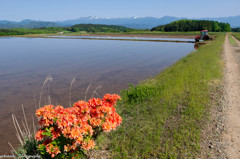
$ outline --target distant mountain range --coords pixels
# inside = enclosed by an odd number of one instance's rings
[[[87,24],[101,24],[114,25],[118,25],[132,28],[141,29],[149,29],[156,26],[164,24],[167,24],[173,21],[179,20],[180,18],[166,16],[161,18],[149,17],[140,17],[122,18],[108,18],[90,17],[82,17],[78,19],[64,21],[60,22],[56,22],[58,25],[67,26],[71,25],[84,23]]]
[[[57,23],[53,22],[42,21],[38,21],[26,19],[27,20],[24,20],[20,22],[8,21],[6,20],[0,21],[0,28],[34,28],[49,27],[58,27],[59,25]]]
[[[195,19],[193,18],[181,18],[175,17],[165,16],[161,18],[149,17],[141,17],[119,18],[107,18],[93,17],[89,16],[91,17],[83,17],[76,19],[72,20],[60,21],[51,22],[47,21],[41,21],[29,20],[29,19],[21,21],[22,22],[6,21],[7,20],[0,21],[0,28],[30,28],[51,27],[56,27],[60,26],[65,27],[71,26],[77,24],[97,24],[116,25],[123,26],[132,28],[141,29],[148,29],[161,25],[167,24],[177,20],[186,19]],[[194,18],[197,20],[212,20],[221,22],[228,23],[230,24],[232,28],[239,27],[240,27],[240,16],[233,16],[229,17],[209,18]]]

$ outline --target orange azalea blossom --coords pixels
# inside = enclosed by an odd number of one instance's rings
[[[77,107],[80,109],[78,111],[81,113],[86,114],[84,113],[89,113],[90,109],[89,104],[84,101],[79,101],[75,103],[74,103],[73,107]]]
[[[72,128],[71,133],[69,136],[69,138],[74,139],[78,139],[78,141],[81,140],[80,142],[81,142],[83,138],[82,135],[82,131],[80,127],[74,127],[76,128]]]
[[[89,100],[88,103],[90,106],[91,107],[97,107],[102,105],[103,104],[101,99],[97,98],[93,98]]]
[[[39,120],[39,124],[47,127],[53,124],[53,121],[48,119],[43,119],[43,118]]]
[[[61,151],[65,151],[67,153],[72,153],[76,151],[87,150],[94,148],[95,144],[94,139],[98,134],[100,130],[106,132],[116,129],[116,127],[120,125],[122,121],[122,119],[116,112],[115,106],[117,101],[121,99],[119,95],[113,94],[114,95],[107,94],[102,98],[104,99],[94,98],[91,99],[86,102],[82,100],[74,103],[72,107],[68,108],[64,108],[63,106],[58,106],[48,105],[38,109],[36,112],[37,117],[39,117],[40,130],[36,133],[35,137],[37,141],[40,141],[40,145],[45,146],[47,153],[51,155],[51,157],[56,157]],[[41,135],[43,132],[47,132],[48,136]],[[59,145],[54,145],[57,143]]]
[[[40,131],[37,131],[35,137],[37,141],[42,141],[45,136],[41,134],[45,131],[41,130],[38,130]]]
[[[62,134],[67,138],[69,138],[69,136],[71,133],[71,129],[68,127],[67,127],[62,130]]]
[[[53,141],[55,139],[56,139],[61,136],[61,131],[56,127],[51,127],[50,129],[51,131]]]
[[[57,146],[53,146],[53,144],[49,144],[47,145],[46,146],[46,150],[51,156],[53,159],[58,153],[62,153],[61,152]]]
[[[90,120],[91,126],[94,128],[101,125],[102,120],[98,118],[99,119],[93,118],[91,119]]]
[[[117,100],[121,100],[121,97],[120,96],[115,94],[111,95],[110,94],[106,94],[103,98],[103,101],[107,103],[111,103],[109,104],[115,105]]]
[[[103,131],[108,132],[112,130],[112,124],[109,122],[107,121],[103,123],[102,126]]]
[[[94,148],[95,144],[96,143],[92,140],[88,140],[90,141],[85,141],[83,142],[81,147],[86,150],[88,150]]]
[[[64,145],[64,150],[65,152],[69,152],[71,149],[71,147],[68,143],[66,147],[66,145]]]

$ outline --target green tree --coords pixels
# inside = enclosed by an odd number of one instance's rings
[[[71,31],[74,32],[79,32],[79,28],[75,27],[74,28],[73,27]]]
[[[231,28],[229,24],[227,23],[220,23],[216,21],[202,20],[178,20],[180,21],[175,21],[171,23],[166,25],[162,25],[152,28],[151,31],[164,31],[168,32],[173,31],[187,32],[188,31],[195,31],[206,30],[218,32],[219,31],[231,31]]]
[[[227,32],[231,31],[231,28],[229,24],[227,23],[225,23],[223,27],[223,30]]]
[[[212,23],[212,31],[217,32],[221,31],[221,28],[219,27],[218,22],[216,22],[216,21]]]

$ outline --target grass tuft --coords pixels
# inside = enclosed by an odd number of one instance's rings
[[[237,45],[236,41],[233,39],[232,35],[229,35],[228,38],[229,38],[229,42],[233,45]]]
[[[13,123],[16,131],[16,134],[17,138],[21,145],[15,149],[13,147],[10,142],[9,144],[12,149],[12,152],[15,157],[20,158],[35,158],[33,157],[28,157],[31,156],[35,156],[37,159],[39,155],[39,153],[37,149],[37,146],[38,144],[35,138],[36,126],[35,128],[34,118],[33,121],[33,132],[30,131],[26,118],[24,108],[22,105],[23,117],[25,121],[22,121],[22,126],[20,126],[19,122],[14,114],[12,114]]]
[[[232,33],[232,34],[236,39],[240,40],[240,33]]]

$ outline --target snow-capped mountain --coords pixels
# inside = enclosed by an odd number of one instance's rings
[[[136,16],[128,18],[105,18],[94,16],[91,16],[87,17],[81,17],[77,19],[61,21],[49,22],[45,21],[41,21],[29,20],[29,19],[21,21],[22,22],[6,21],[7,20],[0,21],[0,28],[34,28],[45,27],[66,26],[71,26],[77,24],[99,24],[114,25],[118,25],[132,28],[141,29],[148,29],[161,25],[167,24],[177,20],[184,19],[191,19],[189,18],[180,18],[176,17],[166,16],[160,18],[152,17],[142,17]],[[221,22],[225,22],[230,24],[232,28],[236,27],[240,27],[240,16],[232,16],[230,17],[208,18],[198,18],[196,19],[207,20],[213,20]]]

